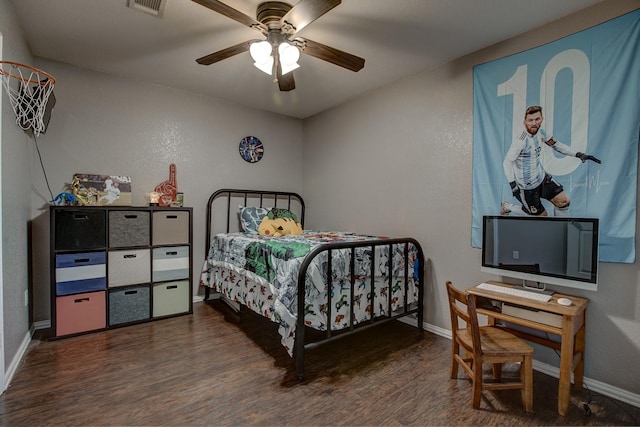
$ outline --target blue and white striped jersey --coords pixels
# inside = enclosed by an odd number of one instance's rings
[[[519,188],[527,190],[533,189],[537,187],[542,183],[546,173],[543,167],[543,157],[544,155],[543,144],[545,144],[561,154],[575,156],[575,152],[570,149],[567,145],[557,142],[552,138],[547,141],[544,130],[540,129],[534,136],[525,131],[517,138],[513,142],[505,157],[503,164],[504,172],[508,182],[515,181]]]

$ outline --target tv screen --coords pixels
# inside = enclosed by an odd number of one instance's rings
[[[551,284],[591,290],[597,290],[598,245],[598,218],[533,217],[529,216],[483,216],[482,271],[504,276],[545,284]]]

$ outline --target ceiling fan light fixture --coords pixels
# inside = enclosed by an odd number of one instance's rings
[[[273,67],[274,59],[272,55],[272,48],[271,44],[267,41],[259,41],[261,42],[252,43],[250,47],[250,54],[254,61],[254,65],[259,69],[267,74],[271,75]]]
[[[295,63],[294,64],[288,65],[281,64],[281,68],[282,72],[283,75],[288,73],[300,67],[299,64]]]
[[[273,67],[273,65],[274,61],[272,56],[270,59],[266,61],[261,63],[256,62],[255,61],[253,65],[260,70],[269,75],[272,75]]]
[[[300,56],[300,52],[298,48],[286,42],[284,42],[279,45],[278,49],[278,53],[282,70],[282,74],[285,74],[298,68],[299,68],[299,64],[297,62]]]
[[[197,64],[210,65],[239,54],[245,53],[249,50],[256,67],[273,77],[281,92],[287,92],[295,89],[295,82],[291,71],[300,67],[297,61],[302,52],[308,55],[355,72],[364,68],[365,59],[335,48],[297,36],[298,32],[317,19],[341,4],[341,0],[298,0],[293,7],[284,1],[262,1],[257,6],[256,19],[226,4],[221,0],[191,0],[196,3],[261,33],[266,39],[265,41],[249,40],[212,53],[196,59]],[[127,0],[131,2],[169,1],[167,0]]]

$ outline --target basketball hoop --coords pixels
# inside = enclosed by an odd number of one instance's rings
[[[45,115],[48,100],[53,91],[56,80],[51,74],[25,64],[7,61],[0,61],[0,73],[3,85],[8,95],[16,117],[16,122],[20,128],[26,131],[31,129],[36,137],[46,130]]]

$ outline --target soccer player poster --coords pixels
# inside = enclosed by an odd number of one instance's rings
[[[633,263],[635,259],[635,236],[638,157],[638,143],[640,132],[640,9],[583,31],[542,46],[487,63],[476,65],[473,71],[474,95],[472,223],[472,247],[480,247],[482,238],[482,215],[538,215],[600,218],[600,261]]]

